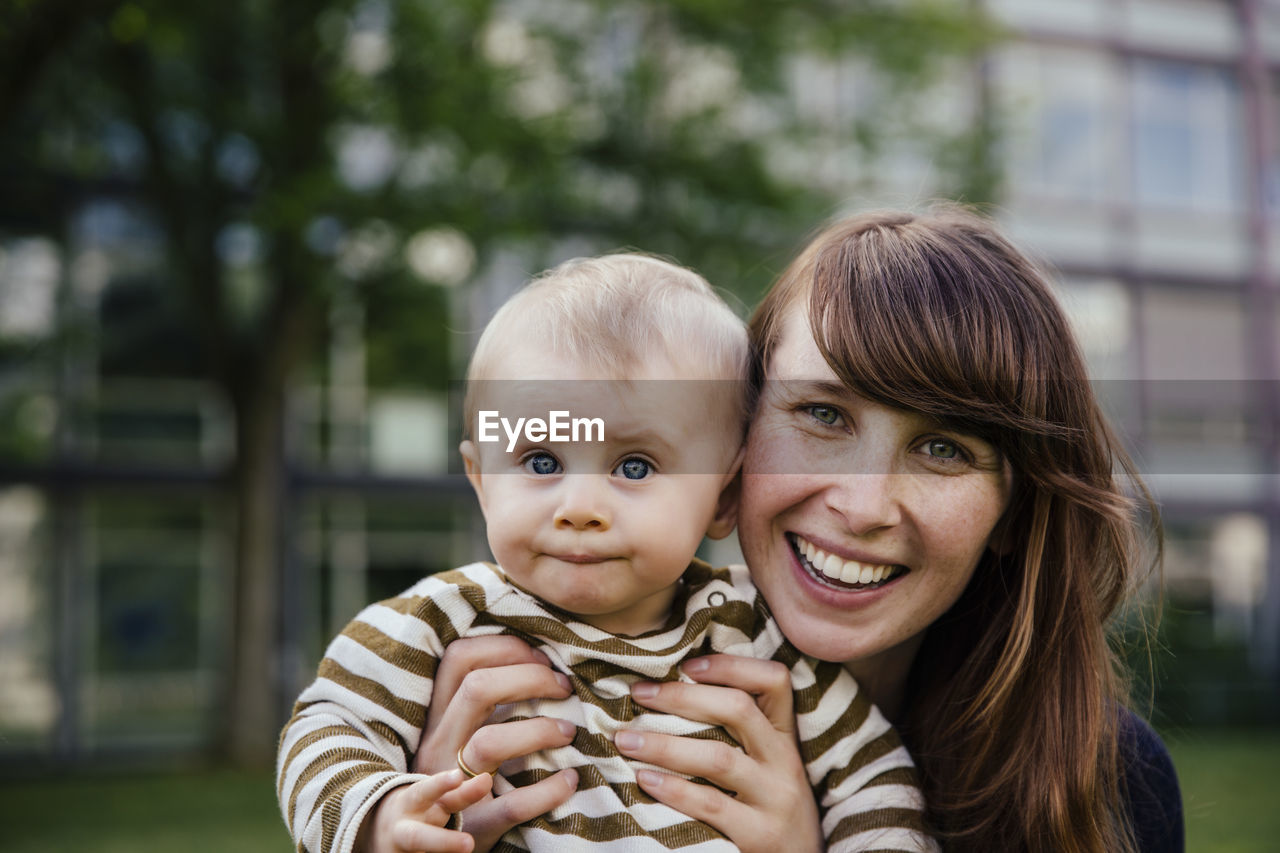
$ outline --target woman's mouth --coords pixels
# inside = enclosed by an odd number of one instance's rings
[[[800,563],[809,573],[822,582],[841,589],[850,590],[867,590],[879,588],[908,573],[908,568],[900,565],[864,563],[845,559],[833,554],[829,554],[796,534],[787,533],[787,540]]]

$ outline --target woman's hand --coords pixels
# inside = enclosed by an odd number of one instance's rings
[[[414,760],[414,772],[430,774],[457,768],[460,754],[466,766],[477,773],[492,773],[506,760],[541,750],[567,745],[573,738],[574,726],[567,721],[543,718],[484,725],[497,705],[537,698],[565,698],[572,692],[567,677],[552,670],[546,657],[517,638],[506,636],[464,638],[449,644],[435,674],[425,734]],[[462,812],[463,829],[475,838],[477,852],[488,850],[508,829],[542,814],[567,800],[577,786],[577,773],[569,768],[541,781],[497,797],[489,796]]]
[[[634,731],[619,732],[614,739],[619,750],[626,756],[696,777],[702,777],[737,796],[672,775],[641,769],[637,774],[640,787],[656,799],[721,831],[743,851],[822,851],[824,847],[818,812],[798,749],[789,671],[778,662],[715,654],[686,662],[682,671],[703,684],[640,682],[633,686],[632,698],[644,707],[722,726],[742,745],[742,750],[721,742]]]

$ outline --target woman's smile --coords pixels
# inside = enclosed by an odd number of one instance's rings
[[[796,533],[788,533],[787,538],[800,564],[819,581],[841,588],[853,590],[877,589],[896,580],[906,574],[908,569],[904,566],[874,561],[867,561],[845,558],[827,551]]]

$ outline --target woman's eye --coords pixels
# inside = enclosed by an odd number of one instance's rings
[[[540,475],[550,475],[560,472],[560,464],[555,457],[545,453],[540,453],[529,457],[524,462],[524,467],[533,474]]]
[[[633,459],[624,460],[619,466],[617,470],[624,478],[635,480],[643,479],[649,475],[651,471],[651,467],[649,463],[641,459]]]
[[[839,413],[835,408],[828,406],[815,405],[808,407],[809,414],[817,420],[826,425],[834,425],[839,419]]]
[[[931,457],[941,459],[954,459],[962,457],[960,449],[955,443],[942,439],[933,439],[928,442],[926,446],[927,452]]]

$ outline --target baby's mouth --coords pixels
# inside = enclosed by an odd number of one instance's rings
[[[555,559],[563,562],[588,565],[609,562],[617,558],[609,556],[581,553],[552,554]]]
[[[863,590],[878,588],[908,573],[909,569],[900,565],[862,563],[826,553],[812,543],[793,533],[787,533],[788,542],[802,565],[819,580],[842,589]]]

